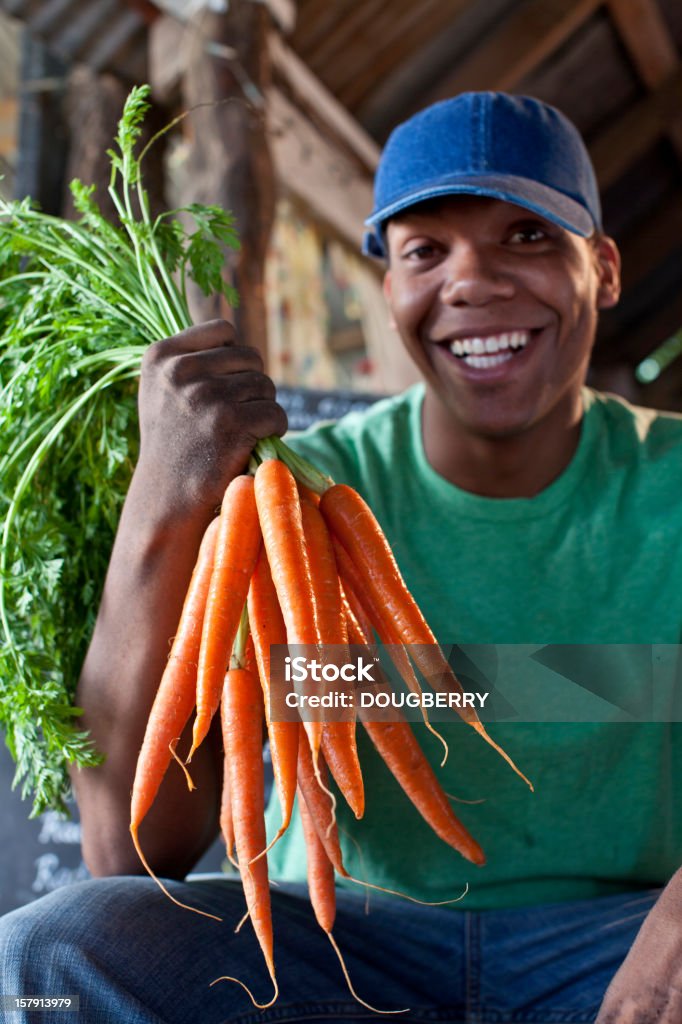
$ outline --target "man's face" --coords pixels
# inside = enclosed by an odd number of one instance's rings
[[[483,197],[457,196],[419,204],[389,222],[387,230],[389,264],[384,287],[394,321],[408,351],[425,378],[428,401],[439,406],[438,422],[448,421],[479,437],[509,437],[532,427],[557,410],[574,415],[594,339],[598,309],[616,304],[619,288],[618,253],[610,239],[586,240],[512,204]]]

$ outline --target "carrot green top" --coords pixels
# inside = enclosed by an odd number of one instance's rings
[[[358,843],[345,841],[345,860],[350,873],[431,901],[457,895],[466,880],[471,889],[456,909],[479,909],[584,898],[665,882],[682,862],[682,730],[682,673],[677,656],[682,632],[682,418],[632,407],[622,400],[584,389],[585,414],[578,448],[566,471],[532,499],[493,499],[462,491],[439,476],[425,460],[419,424],[423,389],[418,385],[401,396],[290,439],[293,446],[336,479],[355,486],[369,502],[388,536],[404,577],[442,646],[459,645],[455,663],[466,689],[491,693],[481,714],[493,736],[535,784],[534,794],[465,723],[435,723],[450,742],[450,760],[440,770],[441,747],[416,720],[414,727],[448,794],[477,803],[453,805],[486,852],[487,865],[474,869],[430,833],[372,749],[361,726],[358,731],[366,788],[366,815],[357,823],[339,801],[340,824]],[[272,876],[301,881],[305,870],[302,833],[294,827],[272,851]],[[278,808],[270,808],[270,827],[278,825]]]

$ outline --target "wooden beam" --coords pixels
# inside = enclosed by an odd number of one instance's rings
[[[345,11],[340,11],[338,3],[329,5],[337,12],[337,19],[332,30],[319,40],[311,54],[310,64],[314,68],[327,68],[330,63],[334,63],[340,54],[347,62],[359,38],[365,37],[370,38],[374,37],[374,21],[380,17],[385,6],[385,0],[362,0],[361,3],[347,5]]]
[[[675,42],[667,26],[657,0],[607,0],[610,16],[624,46],[640,78],[649,90],[655,90],[680,68],[680,60]],[[667,132],[680,159],[682,160],[682,120],[678,115],[672,117]]]
[[[375,168],[379,158],[380,149],[371,137],[284,41],[278,33],[271,32],[268,39],[269,54],[273,70],[279,73],[295,97],[312,112],[371,170]]]
[[[377,33],[377,37],[368,51],[364,50],[355,62],[347,61],[346,81],[335,91],[345,106],[355,111],[364,102],[372,99],[379,82],[385,88],[387,80],[395,70],[399,69],[432,40],[450,27],[467,0],[452,0],[446,5],[440,0],[421,0],[419,4],[414,4],[397,17],[392,9],[388,8],[384,26]]]
[[[607,0],[608,9],[613,23],[641,79],[648,88],[654,89],[664,80],[676,70],[679,62],[676,46],[664,20],[657,0]]]
[[[380,153],[380,147],[275,30],[267,35],[267,49],[273,76],[280,78],[286,89],[302,107],[328,128],[330,133],[370,170],[375,169]],[[166,103],[174,94],[185,68],[185,38],[188,27],[182,22],[168,15],[158,19],[150,31],[150,77],[155,97]]]
[[[671,121],[682,108],[682,68],[669,78],[654,92],[631,108],[596,140],[590,150],[602,191],[615,181],[621,174],[662,135],[667,131]]]
[[[265,90],[267,132],[277,180],[313,213],[314,217],[327,224],[354,248],[358,247],[364,230],[363,219],[372,206],[372,172],[379,158],[379,147],[332,95],[275,31],[268,34],[267,50],[274,80]],[[151,79],[156,97],[167,102],[185,71],[184,55],[187,51],[187,33],[191,30],[184,24],[168,16],[157,20],[151,35]],[[179,55],[174,64],[164,55],[169,53]],[[204,168],[199,174],[206,176],[209,172]],[[222,159],[216,154],[215,159],[219,165]]]
[[[364,229],[363,219],[372,208],[372,176],[341,149],[291,102],[280,90],[274,88],[268,92],[268,124],[273,156],[279,181],[295,196],[311,210],[316,218],[330,226],[336,234],[358,249]]]
[[[424,104],[445,98],[467,90],[491,89],[512,90],[519,81],[530,73],[580,27],[601,5],[604,0],[524,0],[480,46],[450,74],[443,78],[425,99]]]
[[[241,243],[239,254],[226,254],[226,272],[241,296],[238,310],[231,310],[223,300],[195,294],[193,316],[205,319],[227,315],[235,321],[239,334],[248,343],[260,349],[267,366],[267,318],[264,290],[265,263],[275,208],[275,181],[266,123],[264,95],[269,85],[270,71],[266,36],[269,14],[265,6],[245,0],[231,0],[226,15],[203,10],[187,27],[187,64],[183,80],[183,106],[194,109],[192,117],[184,121],[185,130],[193,133],[187,165],[184,202],[191,201],[215,203],[234,212]]]

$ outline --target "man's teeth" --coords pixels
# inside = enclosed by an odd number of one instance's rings
[[[511,350],[518,350],[524,348],[529,340],[531,334],[527,331],[514,331],[497,335],[485,337],[474,337],[456,340],[450,344],[450,351],[456,356],[463,358],[467,364],[473,367],[485,369],[498,365],[513,357]]]

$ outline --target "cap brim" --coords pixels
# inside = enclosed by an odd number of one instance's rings
[[[381,257],[386,255],[380,228],[382,224],[398,213],[422,202],[442,196],[455,195],[475,195],[495,198],[529,210],[575,234],[586,238],[595,231],[595,225],[589,212],[579,203],[564,193],[532,180],[519,177],[486,175],[472,175],[435,181],[399,196],[392,202],[373,212],[365,222],[366,226],[375,230],[366,232],[362,247],[365,254]]]

